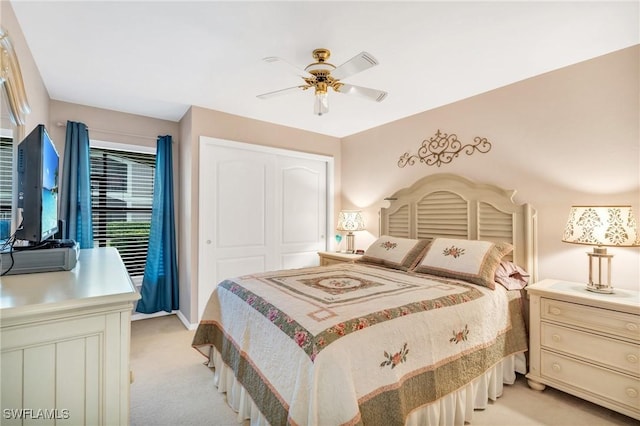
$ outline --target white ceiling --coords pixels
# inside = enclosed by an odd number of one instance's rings
[[[177,121],[193,105],[338,137],[342,137],[578,62],[640,43],[639,2],[528,2],[522,1],[500,2],[289,2],[141,1],[137,2],[93,1],[11,1],[45,85],[52,99]],[[322,46],[332,51],[331,62],[337,66],[364,50],[376,57],[380,65],[345,79],[348,83],[385,90],[390,94],[382,103],[330,92],[330,114],[313,116],[313,95],[310,90],[261,101],[256,95],[299,84],[302,80],[260,60],[268,56],[278,56],[301,68],[312,62],[311,51]]]

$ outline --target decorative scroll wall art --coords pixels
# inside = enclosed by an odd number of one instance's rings
[[[485,153],[489,152],[492,146],[490,142],[485,138],[481,137],[475,137],[473,143],[464,145],[458,139],[456,134],[451,134],[443,133],[438,130],[435,135],[430,138],[423,141],[416,154],[405,153],[399,158],[398,167],[402,168],[408,165],[414,165],[417,160],[427,165],[435,165],[439,166],[450,163],[454,158],[458,157],[461,152],[470,155],[476,152]]]
[[[7,99],[9,116],[12,122],[20,127],[26,123],[26,117],[31,111],[27,101],[25,90],[18,60],[11,41],[6,30],[0,27],[0,90],[4,91]]]

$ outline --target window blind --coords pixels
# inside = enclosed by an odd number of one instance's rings
[[[127,269],[131,277],[144,275],[152,211],[153,190],[155,166],[155,154],[123,151],[92,147],[90,151],[90,168],[92,213],[94,245],[98,247],[117,247]]]
[[[13,165],[13,142],[12,138],[0,137],[0,220],[8,220],[11,218],[12,200]]]

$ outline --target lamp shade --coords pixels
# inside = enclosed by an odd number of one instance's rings
[[[631,206],[572,206],[564,233],[562,241],[570,243],[603,246],[640,246],[640,236],[638,232],[637,224]]]
[[[342,210],[339,214],[337,228],[337,230],[342,231],[360,231],[365,229],[365,227],[361,212],[362,211],[356,210]]]

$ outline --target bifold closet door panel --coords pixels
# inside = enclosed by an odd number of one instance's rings
[[[277,187],[279,192],[276,196],[280,203],[277,240],[281,268],[288,269],[314,266],[318,265],[318,252],[326,249],[327,205],[327,163],[322,161],[292,157],[281,156],[277,157]]]

